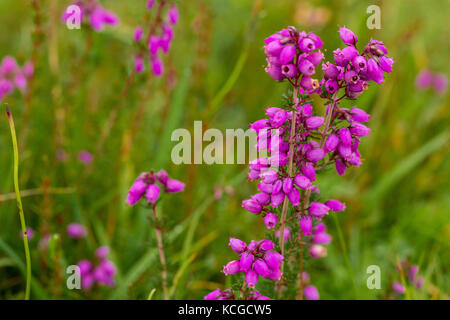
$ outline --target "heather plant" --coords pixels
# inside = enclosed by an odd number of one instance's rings
[[[8,121],[0,121],[0,257],[0,299],[206,299],[210,300],[323,299],[448,299],[448,275],[449,150],[447,70],[448,42],[440,30],[446,19],[443,0],[437,3],[390,1],[381,6],[381,29],[367,29],[366,2],[274,1],[250,0],[230,1],[178,0],[121,1],[101,0],[1,0],[0,11],[2,33],[0,37],[0,101],[10,105],[18,135],[13,152]],[[171,157],[171,135],[177,127],[192,134],[193,142],[186,150],[204,155],[206,130],[245,130],[249,122],[252,136],[258,136],[259,159],[246,164],[175,163]],[[69,5],[81,8],[81,28],[74,27]],[[392,262],[398,256],[410,256],[421,268],[405,261],[395,272]],[[164,169],[187,185],[156,171],[137,174],[147,166]],[[264,39],[286,21],[302,28],[289,27]],[[68,284],[81,271],[81,288]],[[216,149],[215,156],[229,156],[230,148]],[[347,22],[356,33],[345,27],[337,31],[336,24]],[[196,134],[195,120],[202,123],[200,134]],[[371,276],[367,270],[378,270],[380,277]]]
[[[397,274],[392,282],[388,288],[387,292],[387,296],[399,297],[406,296],[407,299],[411,299],[412,291],[417,290],[423,290],[424,284],[424,280],[423,276],[419,274],[419,266],[416,264],[411,264],[408,259],[400,260],[396,265],[396,270]]]
[[[158,77],[162,76],[164,68],[163,62],[160,57],[161,53],[166,54],[169,52],[174,33],[172,26],[177,24],[178,20],[178,10],[174,2],[169,6],[168,1],[162,0],[159,3],[151,23],[148,26],[148,30],[144,30],[144,27],[138,26],[134,31],[134,40],[138,47],[138,53],[134,56],[135,70],[138,74],[144,71],[144,61],[148,60],[151,66],[151,70],[154,75]],[[147,7],[150,11],[155,5],[154,1],[149,1]],[[167,17],[165,18],[162,11],[168,6]]]
[[[27,90],[27,83],[32,76],[34,71],[34,67],[32,62],[26,62],[21,68],[18,64],[15,58],[10,56],[7,56],[2,59],[0,66],[0,101],[6,96],[12,94],[16,88],[23,93]]]
[[[369,136],[370,129],[363,124],[369,121],[370,115],[360,108],[354,107],[350,109],[339,106],[343,99],[354,100],[366,90],[371,83],[381,84],[385,73],[392,72],[393,61],[382,41],[372,40],[362,49],[357,48],[358,37],[349,29],[343,26],[339,30],[340,37],[346,46],[333,51],[334,62],[322,62],[323,79],[316,79],[316,68],[323,60],[323,41],[313,33],[299,32],[295,27],[289,27],[266,38],[264,47],[267,61],[266,72],[276,81],[288,81],[292,86],[283,107],[269,107],[265,109],[267,117],[249,125],[257,134],[257,150],[266,149],[270,157],[252,160],[248,177],[252,181],[258,181],[258,192],[241,203],[246,210],[263,218],[270,239],[278,238],[278,245],[273,252],[275,245],[271,240],[253,241],[248,245],[241,240],[231,239],[230,246],[240,255],[240,259],[228,263],[223,270],[225,275],[245,272],[245,281],[242,289],[254,290],[260,276],[274,281],[274,296],[278,298],[319,299],[318,290],[309,283],[304,260],[308,258],[317,259],[327,256],[326,245],[331,242],[331,237],[326,231],[326,216],[344,211],[346,207],[344,203],[333,199],[324,201],[316,184],[322,171],[333,165],[338,175],[344,175],[347,168],[361,166],[362,162],[358,149],[362,137]],[[311,101],[312,95],[318,95],[327,107],[324,116],[318,115]],[[222,292],[215,292],[206,297],[240,297],[236,294],[227,295]],[[243,290],[241,297],[246,296]]]
[[[146,204],[151,211],[149,218],[154,227],[157,240],[157,244],[160,260],[162,270],[161,271],[162,286],[165,301],[169,299],[169,293],[167,275],[167,267],[163,241],[162,226],[162,219],[157,216],[156,205],[161,195],[161,186],[165,193],[176,193],[184,191],[185,185],[184,183],[178,180],[170,178],[168,174],[165,170],[161,170],[155,174],[153,170],[149,172],[141,173],[134,182],[128,193],[127,203],[132,206],[137,204],[141,199],[145,199]]]

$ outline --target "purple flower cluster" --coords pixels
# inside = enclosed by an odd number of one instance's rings
[[[113,13],[104,9],[96,0],[82,1],[84,0],[77,0],[71,4],[80,7],[80,20],[83,21],[86,17],[86,20],[95,31],[102,31],[106,25],[114,26],[118,25],[119,21],[118,17]],[[65,10],[62,17],[63,22],[67,22],[73,14]]]
[[[167,18],[165,19],[159,16],[154,19],[154,21],[150,27],[148,39],[143,40],[143,34],[144,32],[142,27],[137,27],[134,32],[134,41],[142,47],[139,53],[134,56],[135,71],[139,73],[143,71],[144,67],[144,58],[146,50],[149,54],[149,59],[151,66],[151,70],[156,77],[162,76],[164,70],[164,66],[159,53],[168,54],[174,35],[173,26],[178,23],[179,15],[176,5],[173,3],[167,11]],[[156,14],[160,16],[162,8],[166,5],[166,1],[161,1],[159,9]],[[152,9],[154,5],[154,1],[148,1],[147,6],[148,9]],[[146,44],[141,43],[144,41]]]
[[[185,185],[184,183],[175,179],[170,178],[168,174],[165,170],[161,170],[155,174],[152,169],[150,172],[145,172],[140,174],[131,187],[128,194],[127,200],[126,200],[129,205],[135,205],[140,199],[145,198],[149,204],[155,204],[159,197],[161,192],[161,187],[163,187],[166,193],[175,193],[179,192],[184,191]]]
[[[111,287],[115,285],[115,277],[117,270],[113,262],[108,260],[109,248],[105,246],[96,249],[96,256],[98,259],[98,264],[94,267],[92,262],[87,260],[83,260],[78,263],[78,267],[80,268],[81,278],[81,283],[84,290],[90,290],[95,283],[102,285],[110,286]]]
[[[354,100],[368,87],[370,80],[378,84],[383,82],[384,73],[392,72],[393,59],[387,56],[387,50],[382,41],[371,40],[360,54],[356,48],[357,38],[352,31],[344,27],[339,30],[342,41],[348,46],[333,51],[335,63],[326,62],[322,64],[323,77],[320,82],[312,77],[324,57],[320,50],[323,44],[319,37],[312,33],[300,32],[292,26],[272,35],[265,40],[266,66],[265,71],[276,81],[286,80],[293,86],[292,95],[285,108],[269,107],[265,109],[267,117],[250,124],[250,128],[257,133],[256,149],[260,152],[260,157],[250,162],[248,178],[252,181],[258,180],[258,192],[242,202],[242,206],[248,211],[264,217],[264,223],[280,242],[280,253],[272,250],[276,244],[269,240],[253,241],[249,244],[234,238],[230,239],[230,246],[240,255],[240,259],[229,262],[222,271],[227,275],[244,272],[246,283],[250,289],[256,285],[260,276],[278,281],[278,298],[282,296],[282,287],[287,284],[282,281],[283,261],[291,262],[300,258],[299,287],[298,297],[313,300],[319,299],[318,289],[309,283],[309,277],[303,270],[304,245],[306,245],[311,258],[323,258],[327,253],[325,246],[332,240],[322,219],[331,212],[345,211],[346,205],[338,200],[318,201],[319,189],[316,184],[317,174],[333,163],[339,176],[343,175],[348,167],[361,165],[361,156],[358,149],[361,138],[369,135],[370,129],[363,124],[369,121],[370,115],[358,107],[340,108],[340,101],[345,98]],[[327,109],[324,117],[315,114],[313,106],[309,103],[311,94],[316,94],[326,100]],[[206,297],[230,298],[231,291],[216,290]],[[297,257],[293,259],[292,253],[296,245],[300,246]],[[284,251],[284,244],[289,241],[289,251]]]
[[[404,260],[400,262],[401,270],[400,270],[399,266],[397,266],[397,270],[398,272],[405,271],[407,272],[407,279],[409,283],[410,284],[420,290],[423,286],[423,281],[424,283],[423,277],[418,275],[419,270],[419,266],[417,265],[410,265],[408,260]],[[405,288],[399,281],[395,281],[392,283],[392,287],[395,293],[400,294],[404,294],[405,292]]]
[[[348,164],[360,165],[360,156],[357,150],[360,136],[367,135],[369,129],[353,119],[368,121],[369,116],[363,111],[354,107],[351,111],[344,109],[339,109],[339,117],[351,120],[351,125],[347,128],[338,129],[332,128],[338,134],[331,134],[322,148],[318,142],[308,137],[320,134],[319,129],[324,122],[324,118],[319,116],[313,116],[313,107],[309,104],[297,107],[296,120],[298,131],[294,133],[296,141],[301,142],[294,151],[293,158],[295,176],[291,177],[287,174],[289,142],[291,138],[290,121],[293,113],[279,108],[266,108],[267,119],[259,120],[249,126],[258,133],[257,140],[257,150],[265,149],[271,156],[267,158],[259,158],[250,163],[250,171],[248,176],[250,180],[259,180],[258,188],[259,192],[242,202],[242,206],[249,211],[256,214],[264,212],[264,221],[269,230],[274,228],[277,223],[277,216],[271,212],[270,207],[277,208],[281,205],[286,196],[293,206],[298,206],[300,202],[300,190],[310,190],[318,193],[319,189],[313,184],[316,179],[316,165],[328,155],[328,161],[335,161],[337,170],[340,175]],[[325,205],[312,202],[309,211],[310,215],[319,220],[331,209]],[[332,207],[338,211],[346,207],[342,204]],[[269,167],[274,164],[282,166],[277,170]]]
[[[303,93],[311,94],[319,88],[319,81],[310,77],[315,74],[315,69],[322,60],[324,56],[320,50],[323,44],[319,37],[313,33],[299,32],[295,27],[289,27],[272,35],[265,39],[265,46],[266,60],[268,64],[265,70],[272,78],[278,81],[285,79],[293,81],[303,75],[299,84]]]
[[[383,72],[389,73],[392,72],[393,59],[387,55],[387,50],[382,41],[372,40],[366,45],[362,52],[359,52],[356,46],[358,40],[355,34],[346,27],[341,27],[339,31],[341,39],[347,46],[342,49],[339,48],[333,51],[335,64],[328,62],[322,64],[324,78],[321,82],[324,87],[323,96],[333,94],[342,88],[345,88],[346,97],[352,99],[357,98],[362,92],[368,88],[369,81],[373,81],[380,85],[383,81]]]
[[[231,238],[229,244],[234,251],[240,255],[240,259],[229,262],[223,269],[225,275],[235,274],[241,272],[245,272],[245,281],[249,287],[254,287],[257,283],[259,279],[259,276],[273,280],[279,280],[281,277],[280,267],[283,260],[283,256],[277,252],[272,250],[276,244],[269,240],[251,241],[248,246],[244,241],[235,238]]]
[[[251,181],[258,180],[258,192],[242,202],[242,206],[248,211],[264,217],[264,223],[269,231],[273,231],[280,240],[281,253],[284,253],[284,242],[290,241],[290,245],[307,245],[310,258],[321,258],[328,254],[324,245],[331,243],[331,239],[322,220],[330,211],[337,212],[345,210],[345,204],[337,200],[318,201],[319,189],[316,185],[317,175],[326,167],[333,164],[339,176],[343,175],[349,166],[359,167],[362,163],[359,147],[361,138],[369,135],[370,130],[364,123],[369,121],[370,115],[358,107],[342,108],[338,105],[343,98],[354,99],[367,89],[370,81],[379,84],[383,82],[384,74],[392,71],[393,59],[387,55],[387,50],[382,41],[371,40],[360,53],[356,47],[358,37],[346,27],[340,28],[340,37],[347,47],[333,51],[335,63],[326,62],[322,63],[323,78],[319,81],[312,78],[324,56],[320,50],[324,43],[313,33],[300,32],[292,26],[266,38],[265,52],[268,65],[265,70],[273,78],[278,81],[286,79],[293,87],[293,96],[287,108],[267,107],[266,117],[249,125],[257,134],[257,151],[267,154],[250,162],[248,176]],[[326,100],[327,109],[324,117],[315,114],[309,96],[315,93]],[[319,299],[318,290],[309,284],[309,280],[299,279],[301,293],[308,299]],[[229,273],[240,271],[241,261],[233,261],[223,270]],[[299,228],[293,228],[292,223],[298,223]],[[293,230],[298,230],[298,236],[294,237]],[[289,204],[293,208],[288,210]]]
[[[416,87],[420,90],[426,90],[431,87],[438,93],[444,93],[447,89],[447,85],[448,81],[446,75],[442,73],[437,73],[427,69],[424,69],[417,75],[416,80]]]
[[[369,135],[370,129],[361,122],[368,122],[370,118],[369,114],[359,108],[353,107],[352,109],[342,108],[336,108],[333,113],[333,119],[349,124],[343,127],[335,126],[331,127],[331,132],[324,145],[324,150],[330,157],[330,161],[334,161],[336,170],[339,175],[344,175],[346,168],[352,166],[358,167],[362,164],[361,160],[361,156],[358,150],[361,138]]]
[[[34,67],[32,62],[25,63],[23,67],[20,67],[14,58],[10,56],[5,56],[2,60],[0,66],[0,101],[6,96],[11,94],[15,88],[22,92],[26,90],[28,79],[32,77],[34,72]]]

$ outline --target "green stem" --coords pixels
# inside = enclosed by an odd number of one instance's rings
[[[10,127],[12,139],[13,148],[14,156],[14,187],[16,195],[19,212],[21,226],[23,238],[25,252],[26,262],[26,283],[25,300],[30,300],[31,274],[31,261],[28,240],[26,224],[20,194],[18,174],[19,161],[17,140],[15,128],[13,118],[10,110],[6,104],[6,111]]]

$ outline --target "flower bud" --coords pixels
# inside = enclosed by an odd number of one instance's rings
[[[230,262],[223,268],[223,273],[226,275],[235,274],[239,272],[240,272],[240,261],[238,260],[234,260]]]
[[[327,139],[324,145],[324,150],[327,154],[328,153],[335,150],[339,142],[339,139],[337,135],[333,134],[331,134]]]
[[[281,254],[275,251],[269,251],[264,254],[264,259],[266,263],[269,267],[271,269],[275,269],[275,270],[280,268],[280,265],[284,258],[283,257]]]
[[[303,215],[300,219],[300,227],[304,235],[309,235],[311,234],[312,226],[312,220],[310,216],[308,215]]]
[[[330,79],[336,79],[339,73],[339,71],[336,66],[330,63],[331,62],[327,62],[323,64],[322,65],[322,70],[325,78]]]
[[[309,214],[316,218],[320,220],[324,215],[328,215],[329,207],[328,207],[324,204],[316,202],[312,202],[310,205],[309,210],[308,209]]]
[[[326,202],[325,201],[325,205],[331,209],[331,210],[335,212],[344,211],[346,207],[345,204],[337,200],[330,200]]]
[[[344,127],[339,130],[339,137],[342,144],[345,145],[350,146],[352,142],[352,139],[350,131],[348,128]]]
[[[277,222],[277,216],[274,214],[270,212],[264,217],[264,222],[266,226],[268,229],[272,229],[276,226]]]
[[[234,238],[230,238],[229,244],[232,249],[237,253],[239,254],[243,252],[246,248],[246,243],[243,241],[239,239]]]
[[[184,191],[185,185],[183,182],[173,179],[168,179],[165,191],[168,193],[175,193]]]
[[[368,60],[368,64],[367,71],[369,80],[372,80],[379,84],[381,84],[383,81],[383,72],[374,59],[370,59]]]
[[[368,136],[370,132],[370,128],[366,127],[365,125],[355,122],[353,122],[350,128],[350,132],[355,136],[359,137]]]
[[[268,205],[270,201],[270,195],[266,194],[268,193],[261,192],[263,193],[258,193],[252,196],[251,198],[255,200],[263,206]]]
[[[323,124],[324,120],[324,118],[319,116],[315,116],[313,117],[309,117],[306,121],[306,125],[308,128],[309,129],[313,130],[317,129]]]
[[[283,183],[282,188],[284,193],[287,194],[292,190],[293,183],[292,182],[292,178],[288,177],[286,177],[283,181]]]
[[[280,53],[279,59],[280,59],[281,64],[285,65],[288,64],[292,61],[296,54],[296,50],[294,46],[290,45],[285,45],[287,46],[284,46]]]
[[[247,272],[247,270],[249,270],[252,265],[254,258],[254,257],[251,253],[245,252],[241,254],[240,263],[240,271],[243,272]]]
[[[284,201],[285,195],[283,192],[280,192],[276,194],[272,194],[271,199],[271,206],[275,208],[276,208]]]
[[[245,278],[246,282],[249,287],[253,287],[257,284],[259,276],[253,269],[249,269],[246,273]]]
[[[312,185],[312,182],[306,176],[301,174],[297,174],[294,179],[294,183],[300,188],[305,190],[309,189]]]
[[[355,34],[349,29],[344,26],[339,29],[339,33],[342,40],[345,44],[351,45],[355,45],[358,40]]]
[[[351,109],[350,113],[353,120],[359,122],[368,122],[370,119],[370,114],[367,113],[363,110],[355,107]]]
[[[257,259],[254,264],[254,269],[256,272],[258,274],[265,278],[269,273],[269,268],[265,262],[261,259]]]
[[[325,153],[323,149],[319,148],[314,148],[307,152],[307,159],[313,162],[317,162],[321,160],[325,157]]]
[[[269,240],[263,240],[259,242],[259,248],[261,252],[268,251],[272,250],[275,246],[275,243],[273,241]]]
[[[278,177],[278,173],[275,170],[271,169],[272,170],[268,170],[261,173],[261,176],[262,182],[270,184],[272,184],[276,181]]]
[[[308,53],[309,52],[313,51],[316,47],[315,46],[315,42],[311,39],[307,37],[304,37],[299,39],[299,46],[300,50],[301,50]]]
[[[275,65],[271,65],[267,67],[266,66],[265,70],[273,79],[277,81],[281,81],[283,80],[285,76],[284,76],[280,67]]]
[[[261,212],[262,208],[261,204],[257,201],[253,199],[249,199],[243,201],[241,206],[243,207],[250,212],[257,214],[258,214]]]
[[[324,54],[319,50],[320,51],[310,53],[310,54],[306,56],[306,59],[310,61],[314,66],[315,67],[321,62],[324,57]]]
[[[305,162],[301,168],[301,171],[306,177],[312,181],[314,181],[316,180],[315,173],[315,169],[311,162]]]
[[[303,59],[299,61],[298,66],[299,71],[304,74],[309,76],[315,73],[315,67],[310,61],[306,59]]]
[[[300,193],[296,188],[292,188],[290,192],[287,195],[289,200],[293,206],[298,206],[300,202]]]
[[[338,157],[335,162],[335,167],[338,174],[339,175],[341,176],[345,174],[346,166],[344,162],[340,159]]]

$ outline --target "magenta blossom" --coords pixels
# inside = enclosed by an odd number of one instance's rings
[[[106,25],[114,26],[118,25],[119,21],[118,17],[113,13],[103,8],[96,0],[90,1],[81,1],[77,0],[71,4],[79,7],[81,12],[81,20],[89,23],[92,28],[96,31],[102,31]],[[67,22],[71,18],[73,13],[69,12],[69,13],[65,10],[62,17],[63,22]]]
[[[86,228],[82,225],[77,223],[72,223],[68,225],[66,231],[68,236],[72,238],[81,238],[85,236],[86,236],[87,232]]]
[[[225,275],[234,274],[241,272],[245,272],[245,281],[249,287],[254,287],[257,283],[259,279],[259,276],[273,280],[279,280],[281,277],[280,266],[284,256],[273,250],[275,244],[269,240],[251,241],[249,245],[238,239],[230,238],[230,244],[231,248],[240,255],[240,259],[229,262],[224,268],[223,271]]]
[[[0,64],[0,101],[6,96],[12,94],[16,88],[23,93],[27,88],[27,84],[30,78],[33,76],[34,70],[33,64],[30,62],[25,63],[25,65],[21,68],[14,58],[10,56],[5,56],[2,60]]]
[[[91,163],[93,160],[93,155],[89,152],[84,150],[79,152],[78,157],[81,162],[87,165]]]
[[[149,172],[145,172],[139,175],[130,188],[126,202],[130,205],[135,205],[140,199],[145,198],[148,203],[154,205],[159,198],[162,190],[166,193],[175,193],[184,191],[185,184],[180,181],[170,178],[165,170],[161,170],[155,174],[153,170]]]
[[[99,261],[98,265],[94,267],[93,263],[87,260],[83,260],[78,263],[78,267],[80,268],[81,279],[81,283],[84,290],[90,290],[95,283],[102,285],[111,287],[115,285],[115,277],[117,270],[113,262],[107,259],[107,256],[109,252],[109,247],[101,247],[97,249],[96,254]]]

